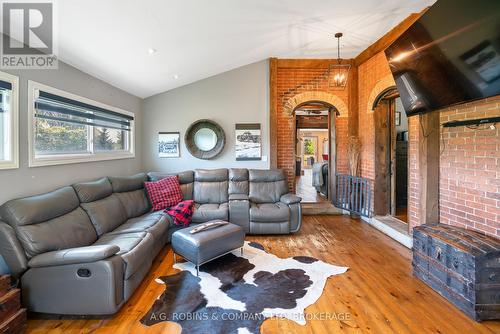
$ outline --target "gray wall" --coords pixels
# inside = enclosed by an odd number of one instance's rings
[[[252,161],[246,162],[236,161],[234,148],[235,140],[235,123],[260,123],[262,131],[262,156],[269,156],[269,65],[267,60],[239,68],[145,99],[143,106],[143,166],[145,170],[167,171],[172,172],[198,168],[236,167],[249,168],[269,168],[269,161]],[[184,134],[191,123],[203,117],[215,121],[224,129],[227,141],[224,151],[216,158],[212,160],[202,160],[195,158],[187,151],[184,141]],[[171,132],[180,132],[181,138],[181,158],[158,158],[157,147],[158,132]]]
[[[19,77],[19,85],[20,159],[20,169],[0,170],[0,204],[10,199],[44,192],[82,180],[87,180],[108,175],[128,175],[142,170],[140,143],[141,133],[141,108],[142,100],[59,61],[59,70],[20,70],[4,71]],[[136,157],[131,159],[40,167],[28,168],[28,131],[27,127],[28,119],[27,105],[28,101],[28,80],[32,80],[66,91],[135,113],[137,119],[136,126]]]

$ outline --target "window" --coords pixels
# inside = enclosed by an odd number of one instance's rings
[[[18,141],[19,143],[18,134],[18,77],[6,73],[0,72],[0,169],[5,169],[18,168],[19,166]]]
[[[29,82],[30,98],[29,105],[31,106],[30,115],[30,167],[83,162],[129,158],[134,157],[134,114],[114,107],[109,106],[50,87],[31,81]]]

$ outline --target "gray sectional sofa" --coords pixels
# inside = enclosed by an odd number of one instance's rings
[[[109,177],[90,182],[79,183],[44,194],[9,201],[0,207],[0,252],[14,277],[20,278],[24,305],[34,312],[79,315],[103,315],[115,313],[128,300],[150,269],[153,259],[170,239],[171,234],[180,227],[174,225],[171,218],[161,212],[151,212],[148,198],[144,189],[144,181],[160,179],[170,174],[152,173],[125,177]],[[289,194],[284,173],[278,170],[215,169],[182,172],[178,174],[184,198],[195,200],[194,224],[214,219],[223,219],[242,226],[248,234],[282,234],[299,231],[301,223],[300,197]]]

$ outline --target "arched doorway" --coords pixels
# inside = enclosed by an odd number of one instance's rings
[[[375,167],[374,200],[374,214],[380,216],[385,216],[389,215],[396,218],[405,223],[408,222],[407,206],[408,200],[408,122],[399,95],[395,86],[390,86],[380,92],[374,100],[372,107],[374,120],[375,136]]]
[[[328,124],[329,128],[329,145],[330,149],[328,158],[329,162],[328,174],[329,176],[328,183],[329,189],[336,189],[336,171],[337,167],[336,146],[336,117],[345,118],[349,115],[347,105],[341,98],[334,94],[322,91],[306,91],[293,96],[282,101],[283,105],[282,110],[283,114],[279,118],[279,122],[283,122],[287,130],[286,133],[277,134],[277,141],[284,140],[283,144],[277,145],[277,167],[286,169],[290,181],[290,190],[294,191],[296,181],[294,177],[295,173],[296,135],[296,109],[308,104],[321,103],[325,105],[328,109],[335,110],[336,112],[328,112],[329,118]],[[331,203],[334,199],[335,191],[329,191],[328,199]],[[293,155],[288,152],[293,151]]]
[[[336,150],[335,119],[339,112],[335,106],[325,101],[312,100],[299,103],[293,110],[293,119],[295,139],[295,191],[298,196],[302,197],[304,203],[316,203],[329,202],[333,201],[333,196],[335,187],[336,163]]]

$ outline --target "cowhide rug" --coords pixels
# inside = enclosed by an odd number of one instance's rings
[[[346,272],[348,268],[331,265],[311,257],[299,256],[283,259],[266,252],[261,244],[245,241],[243,257],[239,250],[201,266],[198,278],[193,264],[186,262],[178,263],[173,267],[182,271],[175,274],[158,278],[157,283],[166,284],[166,290],[154,303],[152,307],[140,321],[145,325],[150,326],[163,321],[174,321],[182,327],[182,333],[225,334],[258,334],[263,321],[274,316],[290,319],[302,325],[306,324],[304,312],[305,308],[316,302],[322,293],[328,277]]]

